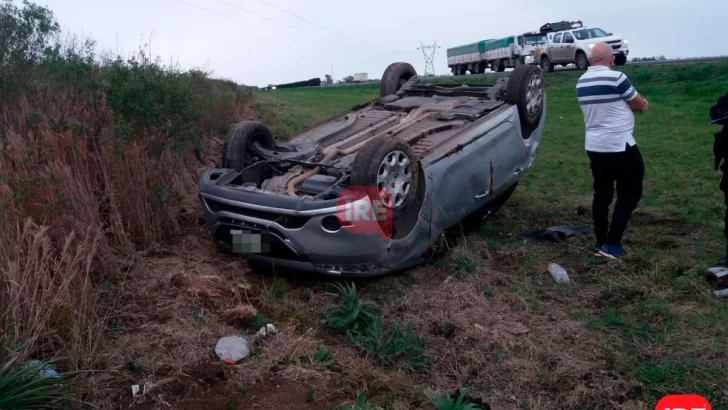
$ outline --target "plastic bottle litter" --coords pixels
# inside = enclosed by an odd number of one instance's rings
[[[548,266],[548,270],[554,280],[558,284],[568,284],[570,280],[568,275],[565,269],[559,265],[551,262]]]
[[[245,338],[238,336],[228,336],[220,339],[217,343],[215,349],[216,354],[220,359],[228,364],[234,364],[240,360],[248,356],[250,352],[250,344]]]

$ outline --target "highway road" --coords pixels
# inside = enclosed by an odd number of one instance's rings
[[[696,63],[709,62],[728,61],[728,56],[720,56],[716,57],[710,57],[687,59],[680,59],[634,62],[628,62],[626,66],[647,66],[666,65],[681,64]],[[487,71],[482,74],[468,74],[457,77],[475,77],[487,75],[503,75],[513,69],[508,69],[503,73],[499,73],[491,71]],[[572,64],[565,67],[559,66],[555,67],[554,71],[574,71],[578,68]],[[456,77],[452,75],[446,76],[428,76],[423,78],[429,78]]]
[[[651,61],[633,62],[628,62],[626,66],[653,66],[662,65],[687,64],[709,62],[728,61],[728,56],[719,56],[715,57],[709,57],[686,59],[678,59]],[[482,74],[468,74],[460,76],[454,76],[450,74],[446,75],[428,76],[422,76],[420,77],[429,79],[434,78],[463,78],[484,76],[497,75],[508,75],[512,69],[507,69],[504,73],[499,73],[491,71],[487,71]],[[559,66],[555,68],[554,72],[567,71],[573,71],[578,70],[574,64],[563,67]],[[332,86],[343,86],[356,85],[361,83],[350,83],[346,84],[335,84]],[[368,82],[374,84],[379,83],[379,80]]]

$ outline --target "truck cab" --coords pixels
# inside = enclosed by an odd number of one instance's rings
[[[591,50],[598,42],[605,42],[612,47],[615,57],[615,64],[620,66],[626,64],[629,52],[628,41],[620,36],[616,36],[600,28],[585,27],[579,22],[572,22],[549,23],[541,27],[541,32],[547,36],[547,44],[538,47],[535,51],[535,56],[542,69],[550,72],[554,70],[555,65],[575,64],[581,70],[586,70],[589,65],[589,58],[591,54]]]
[[[538,46],[544,46],[547,42],[547,36],[538,32],[530,32],[521,34],[517,38],[516,52],[521,58],[523,64],[537,64],[538,62],[535,57],[535,51]]]

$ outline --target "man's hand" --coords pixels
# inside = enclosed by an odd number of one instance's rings
[[[647,111],[648,107],[648,101],[645,99],[644,98],[644,103],[642,109],[641,108],[640,112],[644,112]]]
[[[628,104],[633,111],[639,112],[643,112],[647,111],[648,107],[648,103],[646,99],[645,99],[639,94],[637,94]]]

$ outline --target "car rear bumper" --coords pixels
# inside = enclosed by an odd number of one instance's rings
[[[294,197],[248,191],[241,189],[221,186],[210,180],[210,176],[222,170],[205,171],[198,182],[199,196],[203,209],[205,224],[213,238],[223,249],[247,259],[254,260],[281,267],[338,276],[375,276],[390,273],[391,269],[381,267],[380,262],[387,249],[388,239],[383,233],[364,234],[350,231],[351,227],[342,227],[333,222],[341,212],[341,207],[330,201],[311,201]],[[369,201],[364,197],[359,201]]]

